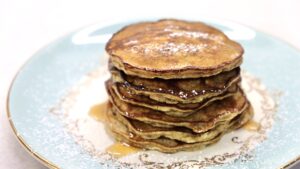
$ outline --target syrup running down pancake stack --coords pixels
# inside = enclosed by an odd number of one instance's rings
[[[169,19],[152,22],[143,22],[130,25],[115,33],[106,45],[106,51],[110,58],[109,67],[112,76],[106,83],[106,88],[110,98],[109,106],[107,114],[108,120],[108,128],[117,140],[136,147],[170,153],[189,150],[196,150],[216,142],[227,132],[240,127],[253,117],[252,108],[240,86],[241,79],[239,66],[242,62],[243,48],[237,43],[231,40],[219,30],[200,22],[191,22],[179,20]]]

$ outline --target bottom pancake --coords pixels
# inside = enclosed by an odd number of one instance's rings
[[[109,112],[109,116],[112,116],[122,123],[127,127],[129,131],[145,139],[157,139],[161,137],[165,137],[170,139],[174,139],[180,141],[188,143],[194,143],[198,142],[207,141],[213,138],[232,127],[235,123],[248,121],[252,117],[253,111],[251,105],[249,104],[245,111],[229,120],[218,123],[215,127],[205,132],[200,133],[196,133],[189,129],[185,127],[174,127],[170,128],[160,127],[155,126],[136,120],[127,118],[118,113],[113,111]]]
[[[135,133],[131,132],[127,127],[127,126],[122,123],[116,118],[112,112],[108,112],[108,126],[117,141],[124,142],[132,146],[133,146],[145,149],[156,150],[167,153],[174,153],[180,151],[187,151],[198,150],[203,148],[211,144],[215,143],[227,132],[240,127],[248,121],[252,116],[253,111],[244,111],[242,116],[240,116],[239,120],[235,121],[229,128],[221,132],[210,139],[193,143],[187,143],[173,139],[167,138],[162,136],[156,139],[145,139]]]

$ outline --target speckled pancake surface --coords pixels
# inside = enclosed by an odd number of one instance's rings
[[[240,74],[240,67],[230,71],[224,72],[214,76],[202,78],[176,79],[172,79],[166,80],[157,78],[153,79],[140,78],[136,76],[131,76],[124,73],[111,66],[110,67],[110,71],[112,74],[112,79],[114,83],[126,85],[128,91],[135,94],[139,94],[147,96],[153,100],[157,101],[171,104],[186,103],[195,103],[200,102],[204,99],[212,97],[219,95],[223,93],[232,85],[241,81]]]
[[[247,109],[243,112],[232,119],[221,123],[217,125],[213,128],[205,132],[201,133],[195,133],[191,130],[187,128],[183,127],[176,127],[168,128],[153,126],[149,124],[133,119],[127,118],[116,112],[113,113],[112,111],[108,112],[108,116],[113,116],[110,118],[115,118],[126,126],[128,130],[136,135],[138,135],[144,139],[157,139],[161,137],[165,137],[171,139],[188,143],[191,143],[207,141],[228,130],[234,125],[238,123],[243,124],[249,120],[252,117],[253,113],[252,107],[249,105]]]
[[[239,90],[238,84],[235,84],[230,87],[229,87],[227,91],[217,96],[204,99],[200,102],[196,103],[183,103],[171,104],[160,102],[153,100],[147,96],[145,96],[141,94],[135,94],[128,90],[127,86],[123,84],[112,84],[111,87],[120,99],[125,102],[149,108],[156,110],[162,111],[167,114],[169,115],[181,117],[187,116],[199,110],[208,105],[214,101],[223,99],[231,96]],[[105,85],[110,85],[110,81]]]
[[[174,139],[172,139],[162,136],[158,138],[152,139],[146,139],[140,136],[135,133],[131,132],[125,124],[119,121],[111,111],[108,111],[108,123],[109,129],[114,136],[116,140],[127,143],[133,146],[138,147],[145,149],[157,150],[163,152],[170,153],[174,153],[180,151],[187,151],[198,150],[216,142],[226,133],[234,129],[238,128],[247,122],[252,116],[252,111],[248,108],[237,120],[232,122],[226,129],[218,133],[214,133],[214,134],[210,136],[211,138],[204,139],[200,141],[192,143],[188,143]]]
[[[206,131],[216,126],[218,122],[223,121],[230,119],[244,111],[247,107],[249,103],[244,95],[241,90],[232,96],[219,101],[216,101],[194,113],[188,116],[184,117],[177,117],[168,115],[163,112],[151,109],[145,107],[139,106],[124,102],[115,94],[113,90],[108,89],[108,90],[112,104],[113,104],[112,109],[129,118],[138,120],[157,126],[169,127],[180,126],[189,128],[193,130],[194,132],[199,133]]]
[[[241,88],[240,64],[242,63],[243,48],[238,43],[231,40],[222,32],[201,22],[194,22],[171,19],[166,19],[153,22],[142,22],[129,25],[124,27],[113,35],[106,45],[106,53],[109,57],[108,67],[112,76],[105,84],[110,100],[110,107],[107,113],[110,122],[108,126],[117,140],[138,147],[172,153],[174,152],[199,149],[216,142],[227,132],[242,125],[252,117],[252,107]]]
[[[180,78],[194,78],[210,76],[217,74],[223,71],[229,71],[239,66],[242,61],[243,48],[238,43],[231,40],[224,34],[217,29],[200,22],[193,22],[171,19],[167,19],[154,22],[142,22],[130,25],[125,27],[113,35],[106,46],[106,52],[109,55],[113,65],[127,74],[147,78],[153,78],[157,77],[165,79]]]

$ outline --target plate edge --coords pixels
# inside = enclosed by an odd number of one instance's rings
[[[13,79],[10,84],[9,89],[7,93],[6,100],[6,113],[9,123],[10,126],[13,132],[13,133],[19,142],[22,146],[28,153],[29,154],[38,161],[45,166],[51,169],[59,169],[59,167],[53,163],[48,160],[44,157],[38,153],[34,151],[33,150],[20,135],[17,130],[11,118],[10,107],[9,105],[10,101],[10,97],[12,88],[16,79],[21,71],[33,57],[37,52],[28,58],[18,70],[16,74],[14,75]]]

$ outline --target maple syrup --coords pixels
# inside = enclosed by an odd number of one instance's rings
[[[259,131],[259,130],[261,126],[261,125],[253,120],[251,120],[247,122],[243,127],[245,129],[249,131]]]
[[[106,114],[108,106],[108,101],[105,101],[105,102],[92,106],[89,111],[89,115],[94,119],[98,121],[102,121],[102,122],[106,121]]]
[[[141,150],[138,148],[136,148],[124,143],[120,143],[118,142],[106,148],[106,152],[116,158],[120,158],[125,156],[139,152]]]

